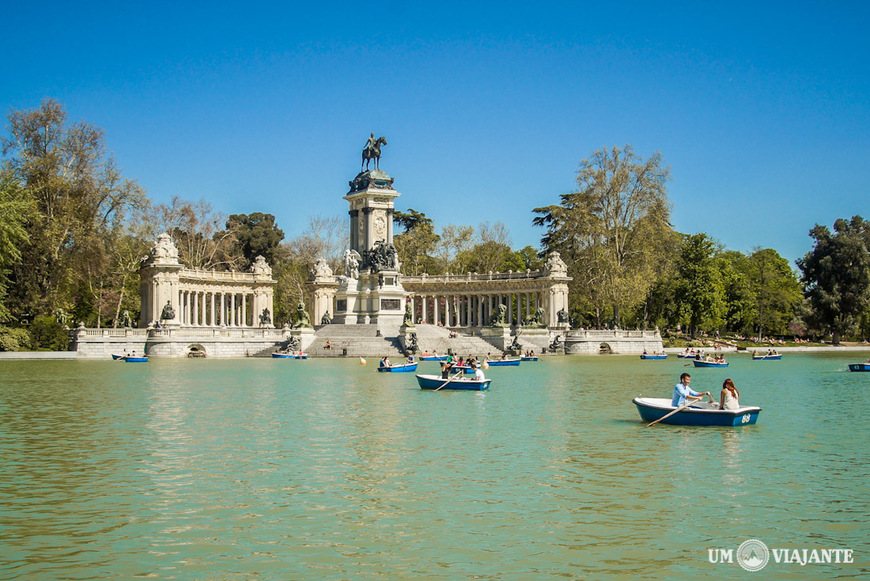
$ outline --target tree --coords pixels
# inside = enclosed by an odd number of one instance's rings
[[[870,302],[870,256],[865,241],[870,225],[859,216],[855,216],[849,221],[838,219],[834,224],[834,234],[826,226],[816,225],[809,234],[815,240],[813,249],[797,261],[805,294],[811,303],[815,317],[822,328],[832,334],[832,344],[838,345],[842,335],[854,331],[862,313],[866,311]]]
[[[234,229],[220,230],[220,224],[227,222],[225,216],[214,211],[210,203],[204,200],[192,202],[173,196],[170,205],[160,204],[154,207],[151,221],[158,226],[158,231],[170,234],[179,252],[179,261],[189,268],[200,269],[233,270],[241,267],[244,262],[244,257],[238,247]]]
[[[755,325],[759,340],[766,334],[782,334],[788,332],[788,324],[793,318],[796,306],[801,299],[800,285],[787,260],[782,257],[773,249],[757,249],[740,264],[745,274],[754,297],[756,318]]]
[[[600,324],[601,313],[608,306],[612,311],[614,321],[619,322],[621,311],[641,303],[647,295],[668,255],[666,251],[674,235],[669,223],[670,211],[666,188],[670,170],[664,166],[661,154],[657,152],[645,160],[636,154],[629,144],[623,150],[617,147],[596,151],[587,159],[582,160],[577,175],[577,191],[560,196],[560,204],[533,209],[538,215],[532,224],[548,229],[541,242],[546,251],[558,250],[569,265],[569,274],[575,278],[572,287],[572,301],[589,303],[594,307]]]
[[[692,337],[696,337],[699,330],[710,331],[718,328],[724,323],[725,305],[725,291],[721,273],[727,264],[724,260],[716,258],[717,244],[704,233],[686,236],[677,263],[678,278],[675,290],[676,299],[681,309],[681,319],[686,322]]]
[[[27,192],[15,178],[8,172],[3,172],[0,176],[0,322],[8,321],[10,317],[10,312],[5,303],[9,269],[14,265],[19,264],[22,258],[20,247],[28,241],[27,223],[32,219],[33,203]]]
[[[257,256],[263,256],[270,265],[275,264],[276,252],[281,242],[284,238],[284,232],[275,225],[275,217],[271,214],[257,212],[250,215],[242,214],[234,214],[229,217],[226,224],[227,231],[231,231],[235,234],[237,249],[245,258],[248,266],[252,265]]]
[[[12,270],[10,299],[18,311],[49,314],[58,308],[69,308],[74,300],[74,290],[83,279],[93,275],[82,264],[92,263],[94,255],[105,251],[105,234],[122,222],[130,208],[144,203],[144,191],[134,180],[124,179],[112,156],[106,152],[103,131],[85,122],[69,123],[64,106],[47,98],[38,109],[9,112],[8,137],[3,138],[4,169],[22,186],[33,201],[35,211],[26,224],[28,239],[20,246],[22,259]]]
[[[440,274],[438,263],[433,257],[439,237],[434,231],[434,222],[423,213],[410,209],[406,212],[395,211],[393,217],[395,223],[404,231],[394,236],[394,243],[405,274],[410,275],[419,275],[425,272],[432,274]]]

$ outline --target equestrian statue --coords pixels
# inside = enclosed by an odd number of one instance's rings
[[[361,173],[363,169],[368,170],[370,161],[374,160],[374,169],[378,170],[381,153],[381,145],[387,145],[386,138],[382,136],[376,139],[375,140],[374,135],[372,132],[362,152]]]

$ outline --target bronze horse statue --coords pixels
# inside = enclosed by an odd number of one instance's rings
[[[381,145],[387,145],[387,141],[385,137],[381,136],[369,144],[363,149],[362,154],[361,173],[364,166],[367,171],[370,162],[374,159],[374,169],[379,169],[379,162],[381,154]]]

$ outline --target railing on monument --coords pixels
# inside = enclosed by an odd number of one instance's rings
[[[145,337],[149,336],[156,337],[169,337],[173,336],[184,337],[234,337],[238,338],[247,337],[272,337],[283,333],[283,329],[273,328],[228,328],[224,327],[198,328],[183,327],[185,328],[138,329],[128,328],[82,328],[76,329],[77,333],[89,337]]]
[[[524,271],[492,272],[482,274],[478,273],[456,274],[448,273],[441,275],[431,275],[425,274],[417,276],[413,276],[403,275],[402,280],[403,284],[408,283],[434,283],[457,282],[469,281],[470,282],[482,282],[496,280],[519,280],[543,278],[547,276],[546,272],[539,270],[528,270]]]
[[[625,330],[621,329],[607,330],[600,330],[572,329],[569,333],[569,337],[574,338],[580,338],[601,339],[618,337],[627,338],[655,338],[659,336],[659,332],[654,330]]]

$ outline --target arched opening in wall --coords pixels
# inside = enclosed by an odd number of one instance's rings
[[[206,351],[203,345],[195,344],[188,347],[187,357],[192,358],[202,358],[206,357]]]
[[[606,343],[601,343],[599,349],[600,354],[612,354],[612,349],[610,345]]]

